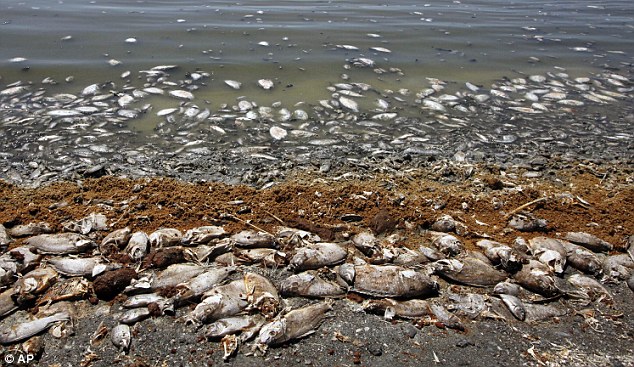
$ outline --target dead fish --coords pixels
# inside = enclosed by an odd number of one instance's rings
[[[38,265],[43,255],[33,253],[28,247],[20,246],[21,247],[16,247],[0,256],[0,269],[5,268],[5,270],[11,269],[13,273],[23,273],[30,270],[37,265]]]
[[[465,327],[462,323],[459,317],[451,313],[442,305],[434,303],[430,303],[430,308],[437,321],[446,327],[457,330],[464,331]]]
[[[205,267],[194,264],[184,263],[186,264],[174,264],[169,266],[164,270],[156,274],[151,284],[152,289],[158,289],[168,287],[173,287],[186,282],[205,271]]]
[[[17,225],[13,227],[8,230],[9,235],[16,238],[51,233],[52,229],[48,223],[44,222],[39,222],[35,223],[29,223],[25,225]]]
[[[77,221],[67,221],[61,224],[66,231],[74,232],[86,235],[93,231],[103,231],[108,229],[107,223],[107,218],[105,215],[97,213],[91,213],[90,215]]]
[[[182,304],[199,297],[206,292],[212,289],[226,279],[229,275],[235,271],[235,267],[222,267],[208,270],[177,286],[179,290],[178,294],[174,297],[177,304]]]
[[[399,297],[408,298],[429,296],[437,293],[439,286],[437,282],[421,272],[396,266],[362,265],[344,264],[339,267],[338,274],[352,286],[352,291],[360,293],[380,297]]]
[[[26,245],[35,249],[38,253],[47,254],[56,254],[60,255],[69,254],[75,254],[83,252],[95,246],[95,243],[87,237],[79,234],[71,233],[62,233],[60,234],[43,234],[28,238],[24,241]]]
[[[129,326],[125,324],[119,324],[111,330],[111,340],[114,346],[123,351],[126,352],[128,351],[131,343],[131,331]]]
[[[152,303],[159,303],[167,301],[166,298],[155,293],[147,293],[145,294],[141,294],[135,295],[128,297],[122,305],[125,308],[131,308],[146,307]]]
[[[345,261],[348,253],[346,249],[335,243],[317,243],[315,244],[309,244],[296,250],[294,256],[291,258],[289,266],[291,270],[298,271],[316,269],[326,266],[332,266]]]
[[[576,245],[567,241],[563,241],[567,252],[567,263],[573,267],[587,274],[599,275],[602,270],[602,263],[598,256],[593,252],[581,246]]]
[[[14,292],[15,292],[13,288],[10,288],[0,293],[0,319],[17,309],[18,305],[14,302],[13,298]]]
[[[484,251],[484,255],[495,265],[499,265],[506,271],[510,273],[518,271],[527,260],[516,250],[510,247],[494,241],[486,240],[480,240],[475,244]]]
[[[395,317],[406,318],[418,318],[432,315],[428,301],[417,299],[405,300],[401,301],[388,298],[384,299],[372,299],[364,301],[362,305],[363,309],[367,312],[382,314],[385,319],[390,320]]]
[[[446,258],[444,254],[437,250],[429,247],[423,246],[422,246],[417,249],[422,253],[422,254],[432,262],[440,260]]]
[[[242,83],[238,82],[239,81],[229,80],[224,80],[225,84],[232,88],[236,90],[240,89]]]
[[[559,252],[553,250],[545,249],[541,249],[534,252],[536,259],[546,265],[554,272],[558,274],[563,273],[565,268],[566,262],[566,257],[561,255]]]
[[[509,222],[509,226],[519,231],[525,232],[529,232],[542,231],[546,229],[548,223],[545,219],[541,219],[519,214],[515,214]]]
[[[305,337],[315,332],[324,320],[328,311],[332,309],[332,302],[322,302],[294,310],[289,312],[282,317],[270,323],[263,326],[259,333],[258,342],[262,344],[273,346],[283,344],[289,341]]]
[[[130,325],[143,320],[149,317],[151,313],[147,307],[138,307],[140,308],[135,308],[128,310],[123,313],[119,319],[119,323]]]
[[[611,280],[616,279],[621,280],[625,280],[629,278],[630,274],[634,273],[634,261],[630,258],[628,254],[619,254],[606,257],[603,263],[603,273],[606,280]]]
[[[225,236],[227,233],[223,227],[215,226],[201,226],[203,227],[194,228],[187,231],[181,242],[185,245],[189,246],[193,246],[201,244],[207,244],[213,239],[219,238]]]
[[[440,232],[429,232],[433,238],[432,245],[438,249],[442,253],[448,256],[454,256],[460,254],[464,250],[464,246],[460,240],[456,237],[452,235]]]
[[[141,231],[138,231],[132,234],[124,251],[126,253],[135,261],[139,261],[143,259],[147,254],[149,250],[149,238],[145,232]]]
[[[566,310],[562,308],[552,305],[534,304],[530,304],[523,304],[526,312],[526,316],[524,321],[529,323],[539,321],[543,321],[548,320],[554,317],[558,317],[566,315]]]
[[[239,338],[241,342],[247,341],[257,333],[259,332],[261,328],[266,322],[266,319],[257,313],[256,315],[249,315],[230,317],[221,319],[210,324],[207,329],[205,336],[211,339],[219,339],[225,336],[240,333]]]
[[[41,318],[28,322],[18,324],[10,328],[7,328],[0,331],[0,344],[6,345],[27,339],[47,329],[56,323],[70,320],[70,315],[66,312],[61,312],[50,316]]]
[[[324,279],[320,276],[319,272],[313,270],[293,275],[287,278],[280,283],[280,291],[283,296],[300,296],[310,298],[340,297],[345,295],[346,291],[338,284]]]
[[[274,86],[274,82],[268,79],[259,79],[257,83],[260,87],[266,90],[269,90],[273,88]]]
[[[574,274],[567,278],[568,283],[582,290],[588,297],[592,301],[604,301],[608,304],[613,304],[613,298],[610,292],[600,283],[595,279],[579,274]]]
[[[499,296],[507,307],[513,316],[517,318],[518,320],[523,321],[526,319],[526,315],[527,313],[523,303],[519,298],[513,295],[509,294],[499,294]]]
[[[276,247],[275,238],[271,234],[263,232],[251,230],[245,230],[229,237],[235,242],[236,246],[240,247],[249,248],[269,248]]]
[[[34,299],[48,289],[52,284],[56,282],[59,276],[57,272],[51,267],[40,267],[26,274],[15,282],[14,287],[15,292],[14,297],[15,300],[19,305],[27,301]]]
[[[180,99],[189,100],[193,100],[194,96],[191,92],[183,90],[174,90],[167,93],[171,96]]]
[[[611,251],[615,248],[613,245],[593,235],[587,233],[581,232],[567,232],[564,238],[571,242],[587,248],[595,252],[606,252]]]
[[[497,270],[488,263],[476,258],[470,257],[463,257],[459,259],[448,259],[440,260],[434,263],[434,271],[443,277],[455,282],[476,287],[487,287],[492,286],[506,279],[509,275]]]
[[[550,270],[547,266],[535,260],[530,260],[528,264],[524,265],[520,271],[513,275],[514,280],[523,287],[531,291],[542,295],[546,297],[552,297],[561,294],[561,290],[558,288]]]
[[[36,306],[39,306],[56,302],[83,299],[88,297],[92,292],[92,284],[84,278],[77,278],[65,279],[57,282],[51,285],[51,287],[36,301]]]
[[[360,251],[365,255],[369,257],[373,256],[375,253],[380,252],[380,247],[379,242],[371,231],[363,231],[353,236],[352,241],[356,248]]]
[[[425,255],[418,251],[413,250],[406,248],[394,248],[395,256],[392,260],[392,264],[402,266],[412,266],[424,264],[428,263],[430,261]]]
[[[447,309],[457,314],[465,315],[471,319],[475,319],[479,317],[481,313],[487,309],[486,298],[480,294],[471,293],[461,294],[449,292],[447,298],[454,303],[448,305]]]
[[[67,276],[73,277],[78,276],[89,276],[93,274],[93,270],[96,265],[100,262],[100,259],[96,257],[90,258],[69,258],[66,257],[62,258],[58,258],[48,259],[47,262],[53,266],[57,272]]]
[[[555,251],[563,257],[567,256],[567,251],[563,241],[556,239],[539,236],[533,238],[528,241],[528,245],[531,253],[535,254],[538,252],[542,252],[545,250],[550,250]]]
[[[459,235],[464,235],[467,231],[466,226],[462,223],[457,221],[449,215],[444,214],[440,216],[431,226],[432,231],[448,233],[450,232],[454,232]]]
[[[285,253],[272,248],[254,248],[252,249],[237,250],[233,254],[229,254],[233,256],[229,262],[224,262],[227,264],[232,264],[232,262],[238,264],[249,264],[260,263],[266,267],[279,267],[287,263],[287,257]],[[220,260],[218,257],[216,260]]]
[[[114,231],[107,235],[102,241],[99,247],[100,252],[104,255],[107,256],[112,253],[116,252],[126,246],[131,236],[131,231],[129,227],[125,227]]]
[[[227,253],[233,250],[234,246],[234,241],[228,238],[224,238],[212,245],[211,244],[203,245],[198,245],[195,247],[191,248],[191,251],[194,255],[197,261],[203,262],[209,259],[212,260],[219,256],[219,255]]]
[[[244,311],[249,306],[245,296],[246,290],[244,280],[240,279],[231,282],[225,285],[215,287],[210,291],[205,293],[205,297],[190,313],[185,319],[186,322],[195,324],[197,325],[236,315]]]
[[[520,294],[521,288],[518,284],[514,283],[512,283],[507,280],[508,281],[501,282],[495,285],[493,291],[494,294],[499,294],[497,295],[503,294],[512,295],[517,297]]]
[[[153,248],[158,248],[179,245],[183,236],[181,232],[177,229],[173,228],[160,228],[150,234],[149,237],[150,246]]]

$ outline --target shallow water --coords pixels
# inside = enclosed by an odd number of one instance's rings
[[[634,42],[634,5],[629,1],[559,1],[552,4],[545,1],[463,1],[422,3],[414,1],[257,1],[236,3],[220,1],[57,1],[0,2],[0,91],[19,83],[27,86],[28,94],[2,97],[0,138],[12,141],[0,153],[8,163],[37,161],[62,156],[66,165],[76,160],[89,165],[128,151],[151,156],[162,153],[200,152],[206,154],[229,149],[263,146],[277,158],[290,146],[303,152],[322,145],[356,146],[364,154],[377,150],[440,149],[449,155],[483,145],[502,151],[505,144],[529,144],[533,141],[555,141],[557,145],[597,154],[602,148],[579,147],[579,141],[593,140],[606,149],[617,145],[622,152],[630,148],[632,117],[631,107]],[[320,101],[336,102],[343,91],[336,83],[367,83],[372,87],[354,98],[360,112],[352,117],[349,110],[319,116]],[[585,104],[581,107],[564,105],[538,96],[547,108],[538,115],[520,113],[512,108],[532,108],[524,92],[545,87]],[[190,103],[166,96],[136,97],[130,106],[122,107],[116,99],[151,85],[165,90],[190,89],[196,97]],[[429,98],[441,98],[441,94],[458,96],[462,113],[445,100],[446,112],[435,112],[421,103],[420,93],[434,84],[434,77],[444,81],[443,89]],[[231,108],[241,100],[253,101],[258,106],[274,106],[275,119],[243,118],[247,112]],[[504,83],[507,88],[524,87],[511,79],[546,74],[546,84],[529,82],[525,88],[510,93],[510,99],[492,94]],[[115,82],[100,92],[112,97],[100,105],[80,95],[85,86],[109,81]],[[67,118],[50,115],[56,108],[74,109],[82,104],[99,106],[99,113],[83,112],[81,117]],[[182,115],[192,105],[209,110],[216,119],[197,122]],[[170,63],[179,67],[164,78],[148,78],[144,70]],[[577,77],[589,77],[586,87],[610,101],[591,102],[578,87]],[[277,119],[283,109],[308,111],[310,121]],[[272,140],[268,129],[277,124],[290,133],[282,142]],[[379,112],[394,112],[402,120],[366,121]],[[361,68],[351,66],[355,58],[373,59],[375,67]],[[255,83],[263,77],[276,83],[273,90],[265,91]],[[156,116],[161,109],[180,107],[174,118]],[[57,93],[70,93],[79,98],[69,103],[58,102]],[[490,101],[474,104],[475,93],[489,94]],[[121,118],[120,109],[134,109],[135,118]],[[241,81],[240,90],[231,89],[224,80]],[[481,92],[469,92],[465,81],[481,87]],[[206,77],[192,81],[191,72],[208,73]],[[377,99],[387,100],[390,107],[377,109]],[[611,73],[623,80],[611,85]]]

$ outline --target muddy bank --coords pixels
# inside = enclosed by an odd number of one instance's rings
[[[391,237],[394,247],[416,250],[420,246],[433,246],[428,231],[441,215],[450,215],[468,229],[452,231],[464,244],[465,250],[479,250],[475,243],[484,237],[510,245],[519,236],[527,240],[538,237],[561,238],[567,232],[587,232],[614,245],[613,254],[625,253],[630,235],[634,234],[632,167],[572,163],[564,170],[550,168],[547,163],[539,172],[523,166],[465,165],[442,162],[428,169],[410,169],[397,174],[356,171],[334,177],[318,174],[296,173],[295,179],[277,182],[264,189],[205,182],[189,183],[166,178],[130,179],[112,177],[55,183],[35,189],[0,183],[0,221],[9,231],[27,223],[48,222],[51,232],[62,232],[68,223],[98,212],[106,216],[109,229],[90,231],[89,237],[97,243],[114,230],[128,227],[133,231],[152,232],[161,227],[172,227],[184,232],[199,226],[221,226],[229,235],[256,228],[274,234],[280,225],[298,228],[318,235],[322,241],[346,243],[356,234],[368,229],[383,242]],[[498,365],[572,365],[627,366],[634,362],[631,340],[634,335],[632,292],[623,281],[603,281],[613,300],[584,302],[565,296],[552,298],[526,297],[526,303],[550,305],[566,312],[539,321],[523,322],[499,308],[494,316],[479,315],[473,320],[459,307],[455,297],[476,294],[495,302],[491,287],[473,288],[437,277],[440,293],[427,301],[447,307],[459,320],[457,324],[428,317],[386,319],[383,315],[364,312],[363,301],[377,298],[353,291],[335,301],[324,323],[310,336],[272,348],[263,356],[247,342],[242,345],[236,355],[223,362],[224,344],[206,339],[206,325],[199,329],[184,322],[196,304],[178,308],[174,314],[154,315],[132,326],[131,347],[125,355],[111,344],[111,334],[97,338],[101,325],[110,334],[122,312],[122,305],[130,295],[121,294],[107,301],[89,291],[75,303],[53,303],[69,309],[73,317],[72,332],[57,339],[46,332],[28,342],[37,346],[39,365],[134,366],[176,365],[316,365],[411,365],[432,364],[481,366]],[[293,273],[287,268],[258,264],[242,266],[239,272],[252,271],[270,279],[277,286]],[[509,220],[515,213],[544,220],[546,225],[525,232],[510,227]],[[27,304],[2,322],[15,321],[47,309]],[[317,302],[301,297],[285,297],[286,305],[293,309]],[[19,343],[2,347],[4,355],[24,346]],[[557,279],[568,279],[576,270],[569,266]],[[9,250],[25,245],[25,238],[16,237]],[[353,256],[375,262],[359,253]],[[286,247],[289,255],[297,249]],[[132,262],[129,267],[142,271]]]

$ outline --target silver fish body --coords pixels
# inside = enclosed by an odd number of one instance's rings
[[[280,283],[280,291],[282,295],[289,296],[299,296],[311,298],[340,297],[344,296],[346,292],[339,284],[326,280],[319,276],[319,273],[315,271],[309,271],[293,275],[292,275]]]
[[[124,251],[126,253],[135,261],[140,261],[146,256],[149,251],[149,238],[145,232],[141,231],[138,231],[132,234]]]
[[[173,287],[186,282],[205,271],[205,267],[194,264],[185,263],[183,264],[174,264],[169,266],[165,269],[157,274],[154,278],[151,285],[152,289],[157,289],[167,287]]]
[[[503,302],[507,307],[513,316],[517,318],[518,320],[523,321],[526,319],[526,310],[522,301],[517,297],[513,295],[507,294],[501,294],[499,295]]]
[[[249,315],[230,317],[221,319],[210,324],[207,329],[206,336],[211,339],[219,339],[225,336],[240,333],[240,340],[243,342],[248,340],[256,334],[266,322],[265,318],[257,314],[255,315]]]
[[[279,319],[263,326],[258,337],[259,343],[273,346],[283,344],[289,341],[307,336],[313,333],[319,327],[326,317],[326,313],[332,308],[330,302],[322,302],[291,311]]]
[[[93,270],[99,262],[99,258],[56,258],[47,260],[48,263],[52,265],[55,270],[61,274],[68,276],[89,276],[93,274]]]
[[[367,312],[382,314],[384,318],[389,320],[396,316],[402,318],[417,318],[430,315],[432,314],[428,301],[418,299],[404,300],[397,300],[389,298],[385,298],[383,299],[372,299],[364,301],[362,305],[363,309]]]
[[[25,240],[25,244],[35,249],[38,253],[45,254],[56,254],[60,255],[69,254],[75,254],[83,252],[95,246],[93,241],[83,235],[72,233],[61,233],[59,234],[43,234],[31,237]]]
[[[13,327],[1,330],[0,333],[0,344],[9,344],[21,341],[29,338],[47,329],[57,322],[66,321],[70,320],[70,315],[64,311],[50,316],[37,319],[29,322],[21,323]]]
[[[192,246],[209,243],[211,240],[223,237],[227,234],[223,227],[215,226],[203,226],[188,230],[181,241],[183,245]]]
[[[405,298],[422,297],[433,295],[437,292],[439,287],[437,282],[421,272],[397,266],[387,265],[389,266],[370,265],[346,266],[350,264],[345,264],[339,267],[339,275],[344,279],[352,286],[352,290],[359,293],[380,297],[401,297]]]
[[[335,243],[315,243],[297,249],[294,255],[291,259],[289,265],[293,270],[298,271],[316,269],[326,266],[332,266],[345,261],[348,253],[346,249]]]
[[[495,269],[492,265],[480,259],[472,257],[463,257],[459,259],[450,259],[440,260],[434,263],[435,272],[443,277],[455,282],[477,287],[487,287],[492,286],[508,278],[508,274]]]
[[[272,248],[276,247],[275,237],[268,233],[251,230],[244,230],[229,237],[235,242],[236,246],[240,247],[249,248]]]
[[[180,244],[183,236],[180,230],[173,228],[160,228],[150,234],[149,237],[150,246],[153,248],[158,248],[170,246],[175,246]]]
[[[131,231],[129,227],[125,227],[114,231],[110,233],[105,237],[104,237],[99,246],[99,249],[102,255],[108,255],[117,251],[123,248],[127,245],[129,240],[131,236]]]
[[[129,326],[125,324],[119,324],[110,331],[111,336],[111,341],[115,347],[125,352],[128,352],[131,342],[131,331]]]
[[[438,250],[445,255],[450,256],[454,256],[459,254],[464,251],[464,246],[462,242],[456,237],[452,235],[444,233],[438,232],[431,232],[433,237],[432,244]]]
[[[583,232],[567,232],[564,238],[569,241],[579,245],[587,248],[595,252],[605,252],[610,251],[614,249],[613,245],[593,235]]]
[[[231,267],[221,267],[223,268],[210,269],[192,278],[186,282],[178,285],[181,289],[175,297],[175,301],[178,305],[199,297],[206,292],[212,289],[226,279],[229,275],[235,271],[235,268]]]

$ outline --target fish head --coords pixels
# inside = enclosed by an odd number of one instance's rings
[[[282,319],[274,321],[264,326],[261,330],[258,339],[260,343],[268,345],[274,344],[282,339],[286,331],[286,320],[282,318]]]

